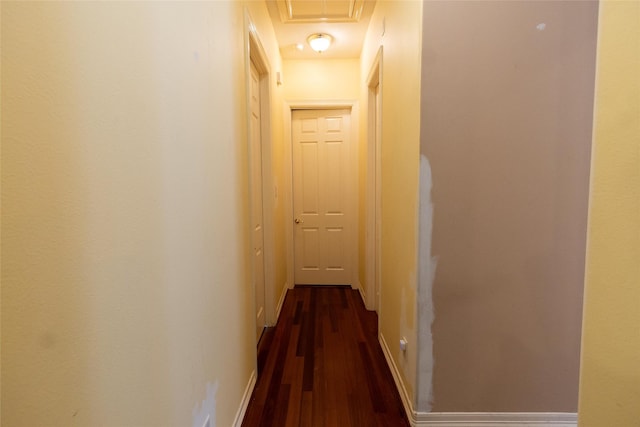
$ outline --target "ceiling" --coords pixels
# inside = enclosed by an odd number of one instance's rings
[[[375,4],[375,0],[267,0],[266,2],[283,59],[319,59],[342,58],[359,58],[365,35]],[[317,53],[310,48],[307,42],[308,36],[314,33],[327,33],[333,37],[333,41],[329,49],[322,53]],[[297,49],[300,44],[304,49]]]

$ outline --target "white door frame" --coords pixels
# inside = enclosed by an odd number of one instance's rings
[[[285,212],[287,252],[287,282],[292,289],[294,285],[294,245],[293,178],[292,133],[292,110],[311,109],[318,110],[349,109],[351,113],[351,144],[349,152],[349,163],[354,166],[354,176],[358,178],[357,148],[359,144],[358,136],[359,122],[359,106],[357,100],[284,100],[285,156],[284,162],[285,174],[285,204],[286,208]],[[357,288],[359,284],[358,277],[358,238],[358,205],[357,200],[353,200],[350,209],[354,216],[353,220],[354,228],[351,238],[355,240],[355,245],[348,257],[353,268],[352,273],[352,288]],[[355,191],[351,194],[360,194]],[[357,186],[357,181],[352,184]]]
[[[382,96],[382,66],[383,48],[381,45],[369,71],[367,82],[367,146],[365,222],[365,242],[365,305],[370,310],[374,310],[380,314],[381,252],[380,247],[381,225],[381,172]],[[375,90],[378,86],[377,100]]]
[[[245,34],[245,78],[247,118],[247,146],[251,157],[250,142],[250,126],[251,122],[250,93],[249,88],[251,77],[250,66],[252,60],[260,76],[261,127],[262,159],[263,225],[264,240],[263,245],[264,256],[265,320],[267,326],[274,325],[276,321],[276,304],[274,300],[275,266],[274,255],[275,251],[274,220],[273,216],[274,206],[274,184],[272,166],[271,86],[271,69],[267,56],[248,10],[245,8],[244,30]],[[256,315],[255,299],[255,282],[254,273],[252,268],[251,279],[254,306],[251,314]],[[251,176],[251,170],[249,169],[249,180]]]

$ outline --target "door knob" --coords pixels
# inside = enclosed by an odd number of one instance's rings
[[[297,224],[299,224],[304,222],[304,221],[297,218],[293,221]]]

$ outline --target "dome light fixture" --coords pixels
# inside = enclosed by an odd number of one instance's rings
[[[329,48],[333,38],[329,35],[324,33],[316,33],[309,36],[307,40],[311,48],[316,52],[321,53]]]

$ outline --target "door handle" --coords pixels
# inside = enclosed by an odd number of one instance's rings
[[[293,221],[297,224],[299,224],[305,222],[302,220],[297,218]]]

